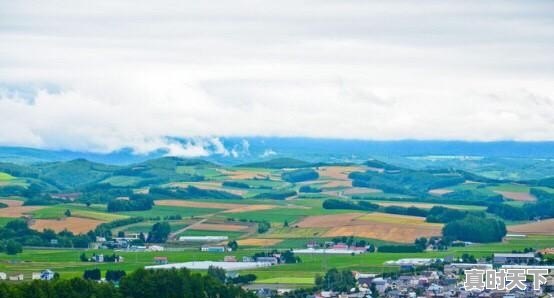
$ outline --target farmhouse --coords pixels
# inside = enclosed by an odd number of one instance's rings
[[[234,256],[225,256],[224,258],[224,262],[237,262],[237,258]]]
[[[50,197],[54,199],[58,199],[70,201],[73,201],[81,196],[81,193],[75,192],[77,193],[64,193],[50,194]]]
[[[45,270],[41,272],[32,272],[32,280],[51,280],[54,278],[55,274],[54,272],[48,269]]]
[[[154,263],[157,265],[164,265],[168,263],[168,261],[167,257],[157,256],[155,257],[154,258]]]
[[[535,257],[534,253],[495,253],[493,259],[493,263],[498,264],[526,264],[534,260],[536,258]]]
[[[7,274],[3,272],[0,272],[0,280],[6,280],[7,278]]]
[[[49,269],[45,269],[47,270],[42,271],[40,277],[41,280],[50,280],[54,279],[56,273]]]
[[[146,251],[153,252],[155,252],[164,251],[164,247],[163,246],[155,245],[149,245],[148,247],[147,245]]]
[[[258,262],[269,263],[273,264],[277,264],[279,261],[280,260],[276,257],[257,257],[256,260]]]
[[[7,278],[11,281],[20,281],[24,280],[24,275],[21,273],[11,276],[10,276]]]

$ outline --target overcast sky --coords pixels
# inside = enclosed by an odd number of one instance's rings
[[[166,137],[194,137],[217,147],[219,136],[299,136],[385,140],[393,139],[524,140],[554,140],[554,1],[410,1],[325,0],[311,1],[286,0],[272,1],[22,1],[0,0],[0,145],[57,148],[103,152],[130,147],[141,153],[165,147],[179,154],[180,150],[198,150],[171,143]]]

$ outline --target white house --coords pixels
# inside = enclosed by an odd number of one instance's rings
[[[7,274],[3,272],[0,272],[0,280],[6,280],[7,278]]]
[[[24,280],[24,275],[20,273],[20,274],[15,275],[11,276],[10,276],[7,278],[11,281],[20,281]]]
[[[43,280],[52,280],[54,278],[55,274],[56,273],[49,269],[46,269],[40,273],[40,279]]]

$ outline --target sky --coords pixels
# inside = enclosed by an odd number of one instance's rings
[[[128,147],[140,154],[163,148],[175,155],[200,156],[211,153],[230,154],[219,137],[248,136],[273,136],[383,140],[407,139],[488,141],[501,140],[537,141],[554,139],[554,1],[369,1],[365,0],[195,1],[20,1],[0,0],[0,145],[106,152]]]

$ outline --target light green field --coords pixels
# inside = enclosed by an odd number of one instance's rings
[[[206,178],[210,179],[217,180],[217,178],[221,178],[221,179],[225,177],[222,173],[217,170],[217,168],[211,167],[206,167],[186,166],[178,166],[176,169],[176,173],[181,174],[200,175],[205,177]]]
[[[164,216],[180,215],[183,217],[200,216],[216,212],[222,211],[222,209],[200,208],[181,207],[169,206],[154,206],[151,210],[139,211],[134,211],[118,212],[117,214],[125,215],[130,216],[135,216],[147,218],[159,217],[163,219]]]
[[[278,228],[273,228],[267,233],[260,235],[259,234],[259,238],[303,238],[316,237],[320,237],[329,229],[323,228],[305,228],[283,227],[276,227]]]
[[[486,188],[492,191],[497,191],[516,192],[521,192],[528,193],[530,188],[530,187],[525,185],[508,183],[504,183],[497,186],[491,186]]]
[[[70,210],[73,217],[77,217],[93,219],[105,221],[112,221],[125,218],[129,216],[112,213],[105,212],[101,212],[96,208],[88,208],[83,206],[71,204],[63,204],[59,205],[56,205],[37,210],[31,213],[34,219],[57,219],[65,217],[66,210]]]
[[[6,223],[8,223],[10,221],[14,220],[14,218],[0,218],[0,227],[2,227],[6,225]]]
[[[0,173],[0,181],[9,181],[14,179],[16,178],[7,173],[1,172]]]
[[[156,221],[147,221],[145,222],[141,222],[129,225],[116,228],[112,230],[112,234],[117,234],[120,230],[128,233],[132,233],[149,232]],[[166,221],[170,226],[172,232],[176,231],[185,227],[189,225],[188,221]]]
[[[475,210],[479,211],[486,210],[486,206],[466,205],[444,204],[427,203],[411,202],[388,201],[384,200],[373,200],[372,202],[379,205],[388,206],[392,205],[399,206],[408,207],[412,206],[425,209],[429,209],[435,206],[440,206],[450,208],[465,210]]]
[[[230,240],[231,239],[235,239],[240,237],[245,234],[243,232],[225,231],[218,231],[198,230],[190,229],[178,234],[178,236],[228,236]]]
[[[133,186],[135,185],[143,179],[141,177],[131,176],[112,176],[102,181],[101,183],[104,183],[119,187]]]

